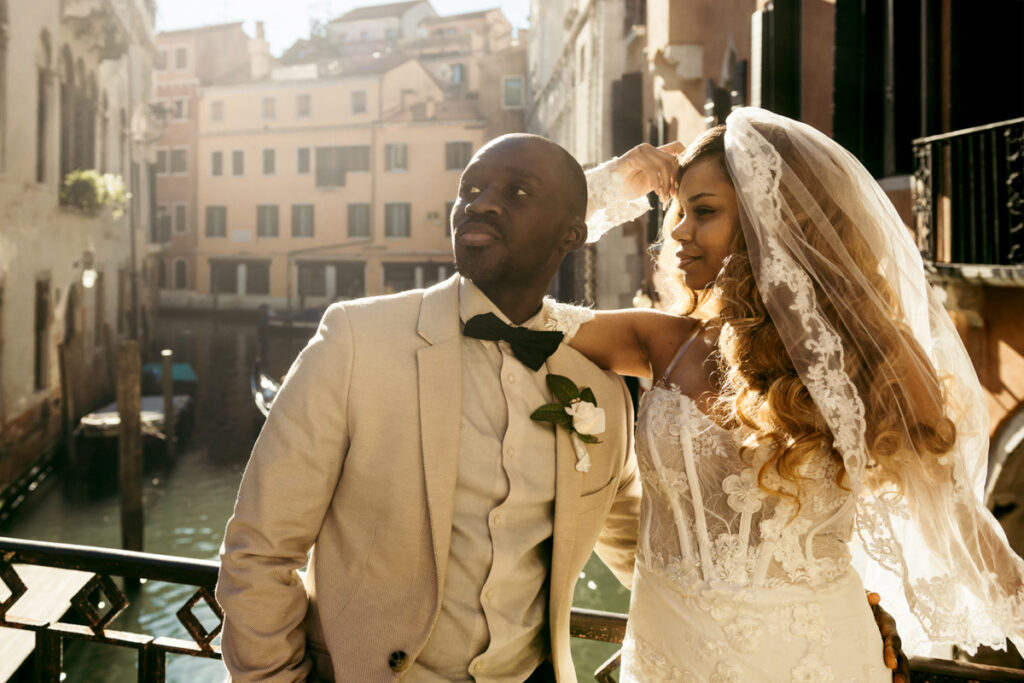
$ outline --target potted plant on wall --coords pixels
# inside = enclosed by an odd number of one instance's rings
[[[132,196],[127,192],[122,176],[110,173],[102,174],[93,169],[80,169],[68,172],[60,189],[59,200],[61,205],[74,208],[89,216],[98,216],[107,206],[111,209],[113,218],[118,219],[123,215],[127,201]]]

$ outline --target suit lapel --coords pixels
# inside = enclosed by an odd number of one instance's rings
[[[438,581],[436,589],[439,595],[443,585],[451,537],[454,495],[457,473],[461,423],[462,387],[461,341],[458,302],[459,294],[458,275],[424,292],[418,327],[419,334],[430,344],[417,352],[420,422],[425,485]]]
[[[584,474],[576,469],[577,459],[570,432],[560,427],[556,429],[556,466],[555,511],[553,527],[553,540],[550,605],[571,604],[572,595],[564,596],[572,582],[563,579],[569,574],[575,539],[576,513]],[[566,376],[579,385],[588,374],[568,348],[562,344],[548,360],[544,372]]]

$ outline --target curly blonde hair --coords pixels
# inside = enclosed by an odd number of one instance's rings
[[[759,471],[759,484],[764,491],[799,500],[801,472],[816,458],[832,458],[838,463],[837,484],[845,485],[843,462],[820,410],[798,374],[759,293],[741,227],[737,225],[733,252],[726,260],[711,287],[718,305],[720,333],[714,358],[717,363],[715,417],[724,424],[741,425],[752,431],[744,457],[755,447],[767,446],[770,450]],[[852,219],[826,198],[819,205],[841,238],[845,250],[884,305],[880,314],[866,311],[858,328],[846,324],[830,297],[815,289],[822,312],[843,341],[847,371],[864,405],[868,454],[868,483],[874,487],[892,486],[897,493],[916,462],[927,477],[940,456],[953,448],[957,430],[944,411],[945,387],[905,322],[896,293],[881,271],[876,257],[855,228]],[[675,201],[666,211],[655,281],[662,304],[670,313],[685,314],[695,310],[699,297],[684,282],[674,256],[679,243],[670,236],[681,215]],[[725,125],[710,129],[689,146],[680,161],[677,180],[698,161],[714,160],[731,181],[725,155]],[[831,263],[838,288],[846,282],[832,245],[823,238],[808,215],[785,217],[807,240],[810,249]],[[817,185],[814,176],[786,138],[762,130],[812,194]],[[773,470],[796,486],[797,496],[765,486],[765,475]],[[926,455],[925,461],[904,456],[912,452]]]

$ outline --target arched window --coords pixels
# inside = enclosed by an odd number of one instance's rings
[[[42,183],[46,181],[47,169],[46,161],[47,151],[47,124],[49,104],[48,94],[52,56],[49,33],[44,29],[41,34],[39,50],[36,61],[37,67],[37,76],[36,83],[37,87],[36,148],[36,176],[37,182]]]
[[[61,182],[72,169],[74,161],[72,145],[73,136],[74,94],[74,64],[69,46],[65,45],[61,52],[58,69],[60,81],[59,92],[60,144],[60,180]]]

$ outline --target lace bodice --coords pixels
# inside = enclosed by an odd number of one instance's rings
[[[794,584],[817,586],[834,581],[849,571],[850,559],[847,543],[852,534],[853,512],[849,494],[836,483],[839,463],[820,458],[804,469],[798,497],[795,485],[770,471],[765,478],[765,486],[789,495],[767,494],[758,483],[758,452],[740,458],[741,431],[723,429],[698,409],[690,398],[668,387],[658,386],[645,394],[639,418],[637,441],[638,459],[645,493],[638,560],[645,569],[667,574],[684,592],[707,586],[727,588],[771,588]]]

